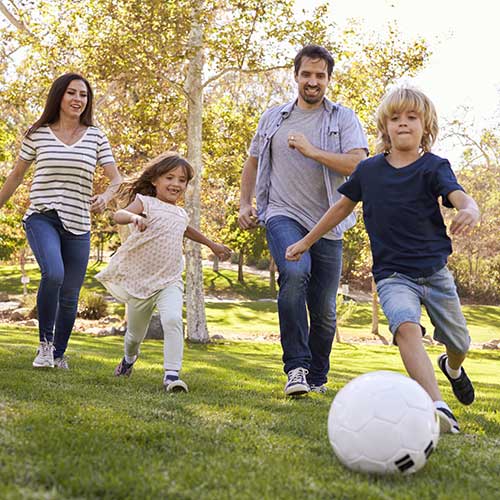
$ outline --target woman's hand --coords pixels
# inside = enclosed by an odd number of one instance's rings
[[[232,252],[231,249],[226,246],[222,244],[214,243],[211,247],[212,252],[222,261],[226,260],[230,258]]]
[[[92,197],[90,201],[91,201],[90,212],[93,213],[102,213],[106,207],[107,201],[106,197],[102,194],[100,194]]]

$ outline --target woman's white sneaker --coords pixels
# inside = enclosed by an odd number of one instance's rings
[[[52,342],[42,341],[39,345],[36,356],[32,364],[36,368],[47,367],[54,368],[54,357],[53,355],[54,349]]]

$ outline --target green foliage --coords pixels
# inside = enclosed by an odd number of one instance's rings
[[[83,318],[96,320],[106,316],[108,308],[106,300],[104,296],[98,293],[92,292],[82,289],[80,294],[78,310],[78,315]]]
[[[478,258],[469,259],[466,255],[454,254],[449,259],[449,267],[454,276],[458,292],[461,297],[478,304],[500,304],[500,255],[488,258]]]
[[[499,352],[472,351],[466,366],[476,385],[477,401],[467,409],[455,402],[449,385],[441,373],[437,374],[444,398],[450,402],[464,432],[459,436],[443,436],[423,471],[412,476],[373,477],[348,471],[336,460],[327,437],[326,424],[332,397],[353,377],[372,370],[387,369],[405,373],[396,347],[335,344],[329,390],[326,396],[314,394],[299,400],[284,399],[281,349],[278,343],[223,342],[206,346],[187,344],[182,373],[191,390],[188,394],[165,394],[162,388],[162,341],[146,341],[131,378],[114,378],[113,370],[123,354],[123,338],[96,338],[74,333],[69,348],[71,371],[50,370],[34,371],[31,366],[38,339],[34,330],[0,327],[0,377],[2,437],[0,479],[4,498],[86,498],[267,499],[300,498],[309,499],[444,498],[470,499],[497,498],[500,427],[498,370]],[[434,347],[428,351],[433,358],[443,351]],[[460,480],[451,472],[460,470]]]

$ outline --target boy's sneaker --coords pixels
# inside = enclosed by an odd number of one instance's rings
[[[452,412],[448,409],[443,407],[437,407],[436,411],[439,418],[440,429],[440,433],[449,433],[456,434],[460,432],[459,426],[457,421],[455,417]]]
[[[188,387],[186,383],[180,379],[178,375],[168,374],[164,374],[163,384],[166,392],[188,392]]]
[[[302,367],[300,367],[291,370],[287,373],[288,379],[284,389],[285,395],[290,396],[295,396],[302,395],[308,393],[311,389],[307,381],[306,377],[308,373],[308,370]]]
[[[326,394],[328,388],[323,384],[320,385],[310,384],[310,392],[312,392],[322,394]]]
[[[448,358],[447,354],[442,354],[438,359],[438,365],[451,384],[455,396],[463,405],[470,405],[474,401],[475,395],[474,388],[463,367],[461,367],[461,373],[459,377],[455,379],[448,374],[446,368],[446,361]]]
[[[131,375],[133,368],[134,363],[127,363],[127,362],[124,356],[121,361],[115,369],[114,374],[116,376],[125,376],[129,377]]]
[[[63,355],[63,356],[55,358],[54,359],[54,366],[57,368],[65,370],[69,370],[68,359],[67,357]]]
[[[39,345],[36,356],[32,364],[33,367],[49,367],[54,368],[54,359],[53,354],[54,348],[52,342],[46,341],[42,341]]]

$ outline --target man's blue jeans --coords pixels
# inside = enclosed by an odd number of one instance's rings
[[[52,210],[42,213],[31,214],[25,222],[25,228],[29,244],[41,270],[41,279],[37,297],[37,305],[40,341],[54,341],[54,357],[61,357],[66,349],[76,317],[79,294],[85,276],[90,250],[90,233],[76,235],[64,229],[56,211]]]
[[[290,262],[285,259],[286,248],[306,235],[308,231],[297,222],[286,216],[274,216],[266,222],[267,239],[270,251],[278,267],[279,279],[278,309],[281,341],[283,352],[284,372],[303,366],[310,371],[307,377],[309,384],[320,385],[326,382],[329,369],[329,359],[336,328],[336,296],[340,278],[342,263],[342,240],[319,239],[298,262]]]

